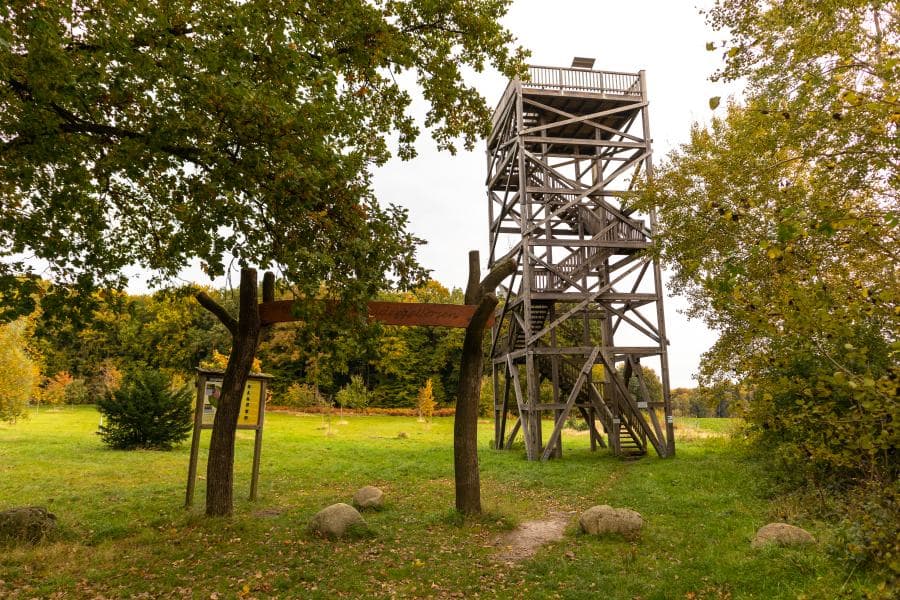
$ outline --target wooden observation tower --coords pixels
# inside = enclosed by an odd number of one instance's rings
[[[674,454],[660,266],[648,252],[656,215],[639,213],[631,206],[632,188],[638,176],[652,177],[651,147],[645,74],[593,71],[593,60],[576,58],[571,68],[529,66],[530,81],[511,80],[493,116],[493,130],[487,144],[487,179],[490,231],[489,265],[511,257],[519,267],[500,290],[504,301],[492,330],[492,363],[496,448],[510,448],[519,432],[523,435],[528,460],[546,459],[562,454],[561,434],[568,418],[586,421],[591,450],[608,445],[615,455],[641,455],[652,449],[663,458]],[[649,365],[660,375],[663,399],[652,398],[644,368]],[[552,432],[544,438],[544,415],[552,416]]]

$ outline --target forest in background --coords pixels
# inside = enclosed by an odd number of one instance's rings
[[[89,322],[48,320],[43,317],[40,310],[25,318],[0,326],[4,343],[0,349],[0,389],[0,415],[10,419],[21,415],[26,404],[91,404],[118,388],[126,373],[139,369],[158,370],[171,378],[176,386],[191,383],[196,367],[224,368],[231,338],[218,320],[196,302],[188,289],[167,289],[151,295],[97,294],[97,305]],[[454,406],[464,330],[438,327],[389,327],[373,325],[364,331],[324,332],[300,322],[274,325],[258,350],[259,368],[275,377],[271,385],[273,405],[303,408],[326,405],[346,407],[416,408],[423,389],[428,385],[437,408]],[[739,386],[720,383],[710,389],[678,388],[672,391],[673,409],[678,416],[731,416],[747,394]],[[436,281],[429,281],[407,293],[381,293],[379,300],[406,302],[462,304],[462,290],[448,288]],[[235,298],[231,290],[206,289],[220,304],[234,310]],[[488,376],[484,379],[481,413],[488,416],[492,400]],[[662,391],[658,376],[648,367],[651,395],[661,398]],[[551,394],[549,382],[545,383],[547,397]]]

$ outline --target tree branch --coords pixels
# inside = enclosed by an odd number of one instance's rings
[[[233,336],[237,334],[238,326],[238,321],[228,313],[226,309],[218,303],[203,290],[194,295],[200,305],[215,315],[219,320],[229,331]]]
[[[480,284],[482,295],[492,294],[501,281],[516,271],[516,263],[510,257],[500,262],[496,263],[489,273],[485,277]]]
[[[49,102],[46,106],[63,121],[57,129],[62,133],[75,133],[88,134],[92,136],[104,136],[108,138],[125,138],[139,140],[145,142],[151,137],[147,134],[109,125],[94,123],[82,118],[65,108],[53,102]],[[166,144],[155,146],[160,150],[173,156],[205,166],[200,149],[195,147]],[[9,78],[7,82],[13,90],[23,101],[38,104],[35,100],[28,85],[13,78]],[[12,147],[10,141],[3,145],[4,152]]]
[[[464,297],[464,303],[468,305],[475,305],[479,303],[482,295],[483,296],[479,282],[480,275],[479,254],[478,250],[473,250],[468,253],[469,267],[469,272],[467,284]]]
[[[482,297],[470,321],[469,328],[482,334],[488,321],[499,302],[498,298],[493,293],[488,293]]]

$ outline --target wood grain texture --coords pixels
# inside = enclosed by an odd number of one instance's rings
[[[410,326],[437,326],[459,328],[466,328],[474,315],[477,307],[468,305],[404,303],[371,301],[367,305],[369,319],[387,325]],[[264,302],[259,305],[259,315],[263,324],[298,321],[298,319],[293,313],[292,308],[295,301],[289,300]],[[493,316],[490,316],[488,327],[492,324]]]

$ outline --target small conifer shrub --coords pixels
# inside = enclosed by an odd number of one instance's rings
[[[105,444],[116,449],[129,449],[142,448],[167,450],[186,439],[192,427],[192,391],[186,386],[173,390],[170,379],[160,372],[149,370],[136,370],[127,376],[121,388],[107,395],[97,405],[104,418],[99,433]]]

